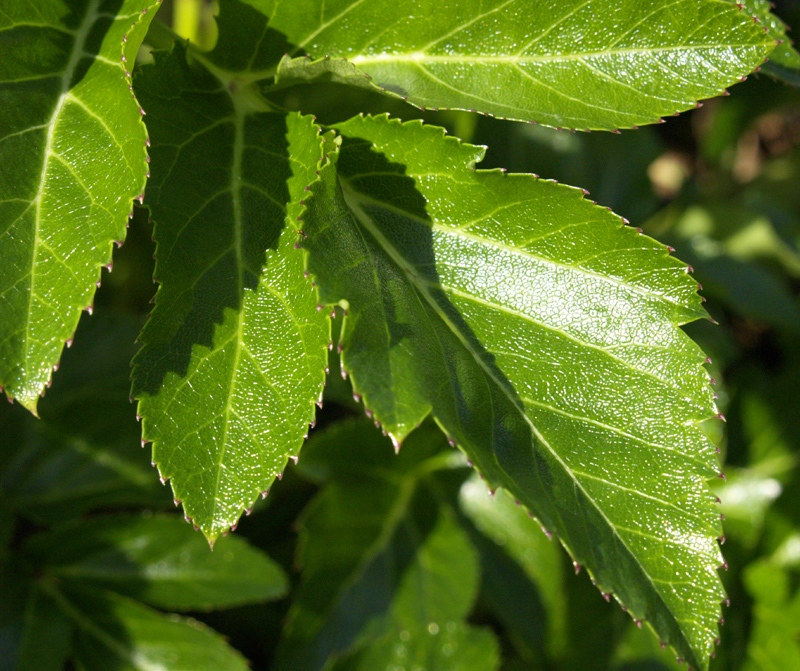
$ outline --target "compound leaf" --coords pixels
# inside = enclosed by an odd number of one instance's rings
[[[698,424],[716,413],[702,352],[677,326],[704,315],[694,282],[664,246],[625,226],[611,213],[582,198],[580,191],[529,176],[473,169],[483,150],[446,137],[440,128],[360,116],[336,127],[342,134],[339,156],[332,145],[309,204],[304,228],[311,272],[317,277],[322,301],[346,306],[342,360],[366,406],[397,444],[430,412],[492,486],[503,485],[559,537],[578,565],[586,565],[601,591],[614,594],[635,619],[645,621],[694,668],[705,668],[715,639],[723,590],[716,572],[722,561],[716,538],[721,535],[719,516],[704,480],[718,473],[715,451]]]
[[[321,157],[321,138],[310,117],[272,112],[256,106],[247,89],[227,85],[205,69],[187,62],[184,47],[177,45],[172,53],[158,53],[155,66],[143,68],[134,85],[146,110],[152,142],[150,179],[145,197],[155,220],[157,297],[155,307],[140,337],[144,345],[134,360],[133,389],[143,421],[143,439],[153,442],[153,457],[164,479],[168,477],[187,514],[211,541],[229,529],[299,451],[322,391],[330,329],[327,315],[318,312],[315,291],[303,275],[303,255],[295,247],[301,200]]]
[[[377,88],[421,107],[468,109],[503,117],[575,129],[611,129],[642,125],[693,107],[698,100],[716,95],[760,65],[776,42],[739,9],[714,0],[624,0],[572,0],[557,3],[523,0],[474,0],[443,5],[439,0],[357,0],[280,2],[276,0],[248,0],[270,17],[270,26],[295,47],[290,56],[333,57],[316,67],[328,65],[338,74],[343,69],[337,59],[343,57],[369,77]],[[364,85],[361,79],[349,77],[351,84]]]
[[[66,341],[72,337],[82,310],[91,306],[101,265],[111,262],[112,241],[123,241],[133,199],[141,195],[146,179],[146,133],[137,103],[131,93],[129,69],[159,0],[86,0],[79,2],[13,0],[4,4],[0,24],[0,160],[4,168],[0,180],[0,387],[34,413]]]

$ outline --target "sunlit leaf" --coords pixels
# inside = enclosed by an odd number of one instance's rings
[[[188,65],[182,45],[171,53],[157,53],[155,66],[144,68],[134,84],[145,108],[152,142],[151,178],[145,197],[155,220],[157,297],[155,307],[140,337],[144,345],[134,360],[133,389],[143,420],[143,439],[153,442],[153,457],[163,477],[171,479],[173,490],[188,515],[212,542],[222,532],[230,529],[298,452],[314,415],[314,403],[320,399],[324,380],[329,330],[327,315],[319,312],[313,286],[304,278],[302,253],[295,249],[297,218],[302,209],[301,199],[321,156],[321,139],[311,118],[254,107],[251,90],[228,86],[202,67]]]
[[[72,337],[83,309],[91,307],[102,264],[111,262],[112,241],[123,241],[133,199],[143,192],[147,170],[145,145],[146,135],[138,104],[132,96],[129,71],[148,25],[161,0],[84,0],[76,3],[59,0],[10,1],[3,4],[0,25],[0,160],[4,167],[0,175],[0,385],[33,413],[65,345]]]
[[[761,63],[775,44],[744,12],[714,0],[675,0],[667,4],[657,0],[572,0],[556,3],[525,0],[472,0],[445,6],[434,0],[355,0],[279,2],[272,0],[247,0],[270,17],[270,27],[294,46],[289,56],[333,57],[314,66],[321,70],[328,63],[335,78],[343,71],[338,59],[344,57],[370,78],[377,89],[399,96],[420,107],[472,109],[497,116],[538,122],[557,127],[588,129],[630,127],[658,121],[660,117],[689,109],[699,100],[719,94]],[[359,78],[350,78],[351,83],[364,84]]]
[[[397,444],[430,412],[493,487],[503,485],[559,537],[578,565],[586,565],[601,591],[613,594],[637,620],[645,621],[694,668],[705,668],[716,634],[723,591],[716,572],[722,561],[716,539],[721,533],[718,514],[704,480],[718,473],[715,451],[698,424],[716,413],[702,353],[677,326],[704,315],[693,280],[663,246],[625,226],[617,217],[583,199],[579,191],[527,176],[472,169],[483,150],[445,137],[441,129],[362,116],[336,126],[343,138],[340,157],[329,145],[330,163],[322,170],[304,224],[310,271],[317,277],[322,301],[346,305],[342,360],[367,408]]]
[[[760,21],[769,35],[779,43],[769,55],[769,59],[763,67],[766,72],[789,83],[800,86],[800,54],[794,47],[786,25],[780,18],[773,13],[773,3],[768,0],[742,0],[735,3],[740,5],[749,13]]]

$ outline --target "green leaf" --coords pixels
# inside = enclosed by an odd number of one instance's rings
[[[117,671],[147,671],[164,668],[174,671],[245,671],[249,668],[246,660],[217,634],[204,625],[194,620],[173,615],[167,616],[124,597],[108,593],[81,591],[71,591],[57,597],[60,609],[74,621],[77,630],[74,642],[74,658],[80,668],[86,671],[107,671],[110,667]]]
[[[313,404],[321,399],[330,329],[327,315],[318,311],[314,287],[304,278],[302,253],[295,249],[302,198],[321,157],[321,139],[311,118],[262,110],[251,89],[225,85],[203,68],[187,64],[183,46],[178,45],[171,54],[157,53],[155,66],[143,68],[134,85],[145,109],[152,141],[150,181],[145,195],[155,221],[157,294],[155,307],[140,337],[144,345],[134,360],[133,389],[143,421],[143,439],[153,442],[153,457],[163,477],[171,479],[175,497],[183,503],[186,513],[211,541],[234,526],[242,513],[281,474],[289,457],[296,457],[314,415]]]
[[[143,193],[146,176],[146,133],[126,70],[133,66],[133,57],[161,0],[85,0],[81,2],[13,0],[4,4],[0,25],[0,162],[5,167],[0,176],[0,333],[0,387],[35,414],[37,403],[57,364],[65,341],[70,341],[83,309],[90,308],[102,265],[111,262],[112,241],[123,241],[133,199]]]
[[[441,629],[448,622],[462,620],[469,611],[477,591],[479,574],[476,554],[448,508],[441,506],[431,488],[422,483],[426,473],[449,465],[437,455],[445,445],[440,432],[426,427],[411,435],[401,458],[395,459],[391,444],[366,422],[343,424],[308,448],[321,463],[328,454],[331,462],[361,464],[361,469],[332,471],[332,479],[310,504],[301,518],[298,563],[302,568],[302,582],[290,610],[278,658],[278,668],[321,669],[329,658],[344,653],[364,635],[374,639],[395,628],[421,630],[432,624]],[[373,454],[369,463],[361,463],[361,455]],[[334,456],[334,445],[339,447],[338,457]],[[348,449],[346,460],[341,449]]]
[[[775,45],[773,40],[745,14],[716,0],[676,0],[666,4],[658,0],[571,0],[557,4],[524,0],[471,0],[446,8],[434,0],[341,0],[323,3],[311,0],[287,3],[270,0],[247,0],[270,17],[270,26],[295,46],[289,56],[334,57],[329,63],[336,73],[342,69],[336,58],[344,57],[371,78],[376,87],[424,108],[472,109],[492,115],[574,129],[610,129],[642,125],[693,107],[698,100],[720,94],[760,64]]]
[[[281,60],[278,66],[273,89],[277,90],[285,87],[312,82],[346,84],[369,89],[373,88],[369,77],[345,58],[331,58],[327,56],[318,60],[312,60],[308,57],[290,58],[287,54]]]
[[[565,594],[565,578],[562,568],[562,556],[552,539],[532,531],[528,513],[514,502],[511,496],[503,490],[498,490],[493,497],[488,496],[485,483],[475,474],[462,486],[459,496],[460,508],[481,533],[493,541],[522,571],[517,570],[489,547],[487,541],[475,543],[481,552],[484,593],[498,616],[506,621],[512,635],[516,634],[515,643],[524,651],[529,652],[531,646],[544,647],[555,657],[569,644],[566,637],[567,618]],[[518,602],[522,591],[532,592],[524,604]],[[512,584],[512,578],[520,574],[518,584]],[[526,582],[534,584],[533,590]]]
[[[137,516],[115,515],[71,523],[32,538],[26,543],[25,552],[37,563],[48,567],[47,571],[62,580],[103,587],[159,607],[172,610],[213,610],[279,598],[287,592],[287,581],[282,569],[264,554],[241,539],[232,537],[220,539],[212,553],[203,538],[177,516]]]
[[[800,53],[793,47],[793,42],[788,35],[788,29],[785,23],[771,11],[773,4],[768,0],[742,0],[736,3],[761,22],[768,33],[778,44],[770,54],[762,69],[777,78],[796,86],[800,85]]]
[[[502,485],[558,536],[577,564],[586,566],[601,591],[613,594],[638,621],[645,621],[694,668],[705,668],[716,634],[723,592],[716,570],[722,561],[716,538],[721,535],[719,517],[704,480],[718,473],[715,451],[698,424],[716,413],[702,352],[677,326],[704,315],[693,280],[662,245],[622,225],[619,218],[583,199],[579,191],[524,175],[472,169],[483,150],[444,136],[442,129],[363,116],[336,126],[344,136],[340,157],[333,150],[313,190],[304,224],[310,271],[317,276],[322,301],[346,306],[342,362],[352,376],[353,387],[397,445],[430,412],[493,486]]]
[[[78,326],[75,345],[65,352],[51,390],[38,406],[42,420],[37,420],[21,408],[3,404],[0,408],[0,433],[6,442],[3,456],[7,459],[0,475],[0,485],[12,506],[25,516],[37,522],[53,523],[77,517],[92,509],[136,505],[171,506],[171,498],[155,479],[149,458],[140,443],[140,430],[129,401],[130,360],[135,351],[134,341],[142,322],[138,318],[101,311],[90,318],[86,316]]]
[[[2,651],[0,666],[4,671],[62,671],[71,649],[72,625],[57,608],[50,597],[37,589],[26,578],[26,569],[18,562],[1,562],[0,567],[0,647]]]
[[[792,592],[792,578],[785,569],[768,560],[763,560],[749,565],[745,574],[745,583],[750,594],[754,601],[752,630],[747,649],[747,659],[742,668],[746,671],[764,671],[775,669],[790,671],[800,671],[800,590],[796,589]]]
[[[428,671],[494,671],[499,668],[500,654],[498,642],[489,629],[472,627],[462,623],[448,622],[442,627],[430,627],[419,630],[402,629],[390,632],[383,637],[334,664],[330,671],[372,671],[376,669],[424,669]]]
[[[24,617],[25,627],[20,645],[16,671],[61,671],[71,651],[72,625],[59,610],[51,598],[37,590],[33,590],[28,600]]]

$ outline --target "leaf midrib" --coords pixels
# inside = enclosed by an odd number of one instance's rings
[[[685,51],[701,51],[740,48],[756,48],[766,45],[747,43],[727,43],[721,44],[679,45],[663,47],[649,47],[614,49],[596,51],[578,52],[567,54],[513,54],[498,56],[464,55],[436,55],[418,51],[398,54],[394,53],[360,54],[348,59],[355,65],[379,63],[423,63],[466,64],[523,64],[554,63],[598,58],[609,56],[621,56],[645,54],[671,53]]]
[[[506,244],[469,233],[460,228],[452,228],[424,219],[388,203],[376,200],[353,188],[346,178],[340,177],[346,202],[355,199],[392,212],[435,230],[439,230],[449,234],[466,238],[501,249],[511,254],[534,258],[545,264],[566,268],[602,281],[625,287],[641,295],[665,301],[679,308],[683,307],[670,297],[655,293],[638,286],[629,284],[618,279],[601,275],[594,271],[570,264],[565,264],[541,256],[527,250],[521,250]],[[543,329],[554,332],[581,346],[597,351],[635,372],[655,380],[679,392],[680,388],[656,376],[651,372],[634,366],[603,346],[587,342],[576,336],[560,329],[536,320],[531,316],[501,305],[497,305],[474,295],[463,292],[442,283],[442,288],[451,293],[473,300],[530,322]],[[416,282],[430,286],[430,282],[416,274]],[[669,348],[668,351],[683,354],[680,350]],[[635,346],[646,346],[648,343],[634,343]],[[403,258],[403,268],[410,268]]]
[[[237,274],[237,287],[239,308],[237,314],[237,332],[235,336],[235,348],[231,365],[228,391],[225,401],[225,409],[222,435],[220,441],[220,450],[216,465],[213,499],[213,503],[210,513],[210,533],[213,534],[219,502],[219,492],[224,460],[228,449],[227,433],[230,427],[233,395],[236,385],[236,380],[242,352],[244,319],[244,260],[242,254],[242,209],[240,188],[242,181],[242,165],[244,149],[244,127],[246,114],[234,99],[234,137],[231,174],[231,192],[233,215],[234,240]]]
[[[461,332],[442,311],[437,302],[430,296],[427,285],[394,247],[373,224],[369,216],[362,208],[353,194],[347,194],[343,188],[345,201],[360,224],[364,226],[384,250],[404,272],[410,281],[456,337],[460,340],[465,349],[470,353],[486,377],[499,387],[529,426],[532,433],[548,451],[572,481],[576,489],[581,492],[586,501],[592,506],[606,523],[608,528],[638,567],[647,584],[661,606],[658,610],[667,614],[670,619],[675,622],[687,649],[691,652],[692,648],[679,622],[665,602],[661,593],[652,580],[650,575],[630,548],[615,526],[596,502],[570,468],[538,430],[508,388],[487,366]],[[509,482],[515,482],[513,478],[497,460],[496,453],[492,451],[497,467],[506,475]]]
[[[84,52],[84,45],[97,16],[100,0],[91,0],[82,24],[74,33],[75,37],[69,59],[61,77],[61,91],[49,121],[44,125],[48,127],[42,161],[41,177],[34,201],[36,203],[34,217],[34,242],[30,268],[30,289],[28,293],[28,304],[25,317],[24,338],[24,369],[26,379],[30,369],[29,362],[31,354],[29,344],[31,328],[30,328],[38,252],[41,243],[40,236],[40,228],[42,216],[42,202],[48,175],[48,169],[51,157],[56,125],[69,94],[71,79]]]
[[[600,281],[618,285],[646,297],[664,301],[680,309],[686,309],[677,299],[624,281],[618,278],[601,274],[591,269],[545,257],[530,250],[518,248],[496,240],[469,233],[465,229],[446,226],[416,215],[385,201],[376,200],[351,186],[349,178],[339,176],[340,181],[346,190],[345,199],[355,194],[359,200],[392,212],[420,224],[445,233],[470,239],[482,244],[490,245],[511,254],[528,256],[545,264],[568,269],[594,278]],[[477,170],[475,174],[492,173],[488,170]],[[359,173],[359,177],[368,176],[374,173]],[[470,226],[481,219],[477,219],[463,226]],[[433,175],[444,176],[440,173],[427,173]]]

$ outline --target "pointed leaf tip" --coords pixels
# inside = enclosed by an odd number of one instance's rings
[[[580,191],[526,176],[468,169],[476,149],[429,127],[380,118],[357,117],[336,127],[342,135],[341,152],[333,152],[313,188],[305,225],[310,272],[316,277],[322,302],[350,304],[342,333],[342,361],[368,411],[390,435],[404,437],[430,412],[493,488],[500,483],[549,529],[555,531],[576,562],[638,619],[652,623],[660,636],[699,668],[708,660],[723,592],[715,568],[720,565],[718,516],[709,502],[704,480],[719,472],[715,451],[698,425],[715,414],[702,353],[678,327],[702,315],[694,281],[664,246],[625,226],[611,213],[586,201]],[[677,564],[690,577],[673,590],[662,588],[662,576],[671,574]]]

